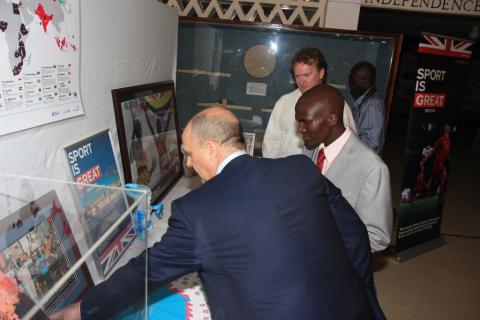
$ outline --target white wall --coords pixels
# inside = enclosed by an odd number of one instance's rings
[[[105,128],[111,128],[115,141],[113,148],[121,166],[111,94],[112,89],[164,80],[175,79],[176,67],[178,24],[178,15],[175,9],[166,6],[156,0],[80,0],[81,24],[80,58],[81,96],[86,115],[30,129],[0,137],[0,172],[51,178],[66,180],[71,180],[63,147],[82,139]]]

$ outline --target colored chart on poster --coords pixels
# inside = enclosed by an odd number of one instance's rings
[[[79,42],[80,38],[79,7],[79,0],[47,1],[34,0],[28,1],[20,1],[0,0],[0,136],[5,134],[84,114],[80,99],[79,86]]]

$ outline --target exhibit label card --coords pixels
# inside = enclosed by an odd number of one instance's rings
[[[246,93],[248,95],[266,96],[267,94],[267,84],[265,83],[261,83],[247,82]]]
[[[105,130],[71,145],[65,148],[70,170],[74,181],[78,183],[121,187],[121,182],[110,139],[109,130]],[[127,209],[127,204],[122,192],[115,192],[107,188],[77,188],[77,209],[80,214],[79,218],[89,246],[92,246]],[[129,219],[122,222],[115,232],[109,236],[105,242],[96,250],[96,263],[101,275],[106,276],[136,237],[132,223]]]

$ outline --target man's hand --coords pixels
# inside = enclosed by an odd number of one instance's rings
[[[50,316],[50,320],[81,320],[80,306],[80,302],[76,302],[67,306],[66,308],[61,311],[55,313]]]

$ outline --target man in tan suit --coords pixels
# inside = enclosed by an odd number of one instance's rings
[[[332,86],[326,85],[318,85],[307,91],[301,96],[296,105],[296,119],[298,123],[298,131],[303,137],[305,148],[304,153],[313,160],[324,175],[340,189],[344,197],[355,210],[367,228],[372,251],[379,251],[387,248],[391,240],[392,224],[392,211],[390,177],[388,168],[379,156],[363,143],[350,130],[345,128],[342,119],[344,100],[340,92]]]

